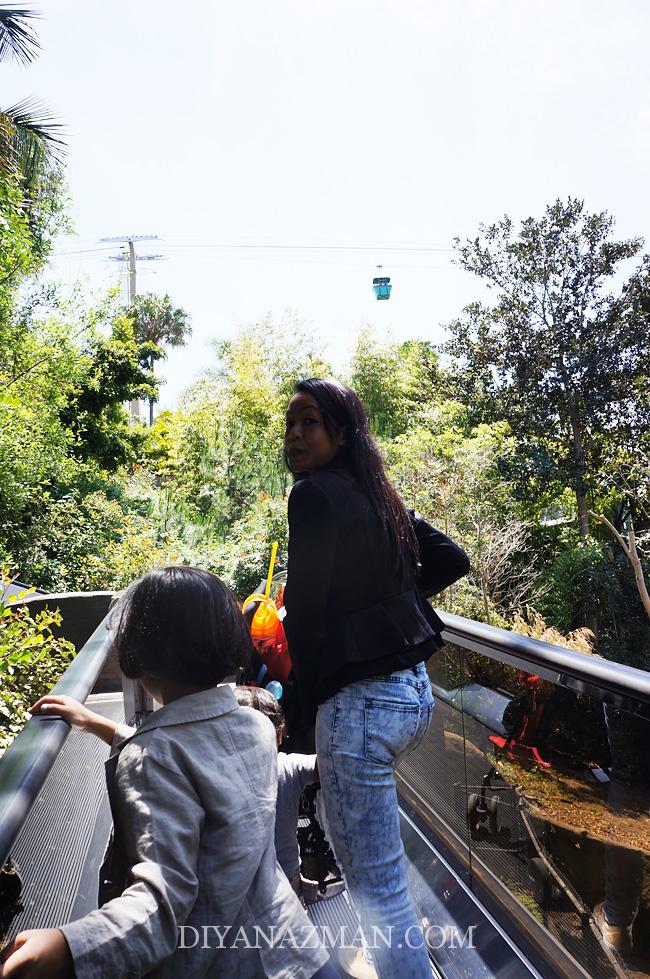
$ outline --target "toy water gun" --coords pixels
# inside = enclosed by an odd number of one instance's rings
[[[287,682],[292,666],[285,633],[282,623],[284,616],[284,609],[282,605],[283,591],[282,588],[275,602],[270,598],[270,592],[278,545],[275,541],[272,550],[264,593],[254,593],[243,602],[243,614],[247,614],[256,606],[250,625],[251,638],[263,664],[254,683],[258,686],[264,686],[279,700],[282,694],[282,685]]]

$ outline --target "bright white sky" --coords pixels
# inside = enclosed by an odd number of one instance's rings
[[[292,307],[328,341],[327,353],[337,365],[345,361],[360,325],[367,321],[399,338],[423,337],[440,342],[445,324],[480,293],[479,282],[451,265],[451,238],[474,234],[479,222],[538,215],[555,197],[579,196],[592,211],[606,209],[616,216],[618,236],[650,235],[649,150],[650,4],[645,0],[276,0],[110,0],[41,0],[41,58],[28,68],[0,65],[2,107],[33,93],[46,98],[69,128],[69,179],[77,238],[60,242],[58,253],[99,248],[98,239],[112,235],[158,234],[163,240],[139,245],[139,253],[163,253],[165,261],[138,263],[138,291],[166,292],[192,315],[194,334],[187,348],[169,353],[161,406],[169,406],[212,357],[208,341],[233,334],[239,326]],[[111,250],[60,256],[53,268],[70,285],[81,276],[99,288],[115,282],[118,264],[105,259]],[[370,282],[379,262],[395,284],[389,302],[375,301]],[[303,245],[368,246],[366,250],[314,250]],[[301,248],[233,249],[243,244]],[[431,248],[427,251],[392,250],[391,246]]]

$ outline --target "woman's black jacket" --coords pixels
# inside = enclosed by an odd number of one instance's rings
[[[399,671],[426,659],[442,645],[442,622],[425,598],[436,594],[468,572],[470,564],[464,550],[417,515],[412,514],[421,557],[418,571],[397,568],[386,558],[387,538],[369,499],[348,469],[329,467],[302,478],[294,484],[289,499],[289,554],[285,604],[287,614],[284,623],[305,716],[313,719],[317,706],[350,682]]]

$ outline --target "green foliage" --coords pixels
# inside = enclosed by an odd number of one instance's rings
[[[32,61],[38,54],[40,47],[36,34],[30,21],[39,15],[36,12],[28,9],[17,9],[13,7],[0,7],[0,61],[13,59],[24,65]]]
[[[27,605],[11,605],[0,596],[0,674],[2,681],[0,688],[0,751],[7,747],[28,719],[27,708],[52,688],[68,665],[74,654],[74,646],[69,642],[56,636],[56,631],[61,623],[60,611],[46,609],[31,616]],[[8,581],[7,573],[2,571],[3,590]]]
[[[260,582],[266,578],[273,541],[279,542],[277,561],[278,567],[286,566],[287,542],[287,525],[286,500],[262,494],[248,510],[246,517],[235,523],[228,537],[217,550],[213,570],[220,575],[242,599],[257,590]]]
[[[152,372],[141,365],[142,346],[135,337],[132,321],[120,314],[114,295],[92,309],[74,297],[64,301],[53,287],[24,287],[27,278],[40,270],[49,251],[51,238],[63,224],[65,201],[60,174],[43,166],[33,180],[0,176],[0,556],[42,587],[52,589],[114,587],[169,556],[159,548],[157,528],[134,511],[130,503],[120,505],[111,497],[116,483],[108,476],[136,458],[144,434],[130,428],[123,403],[133,397],[156,395]],[[22,284],[22,305],[16,299]]]
[[[391,475],[405,500],[451,536],[459,540],[468,552],[472,568],[471,573],[440,600],[453,612],[496,624],[511,616],[517,608],[534,601],[538,591],[536,565],[531,554],[529,525],[522,517],[509,484],[502,474],[517,448],[507,423],[499,422],[468,427],[468,409],[456,402],[444,401],[421,416],[422,421],[394,440],[387,449]]]
[[[23,206],[23,197],[18,180],[0,176],[0,325],[4,320],[21,278],[36,265],[36,259],[33,253],[28,217]]]
[[[25,276],[37,273],[42,267],[51,249],[51,242],[55,235],[69,226],[64,213],[65,203],[62,174],[58,171],[46,171],[27,189],[18,175],[0,175],[0,364],[4,364],[6,358],[18,353],[11,322],[19,287]],[[2,126],[2,117],[0,113],[0,131]]]
[[[126,314],[132,322],[135,337],[140,346],[141,363],[153,372],[155,362],[167,356],[163,344],[175,347],[184,345],[187,337],[192,333],[188,315],[183,309],[174,307],[169,295],[161,297],[153,293],[136,294]],[[149,424],[153,425],[153,412],[154,396],[151,392],[149,396],[150,412]]]
[[[540,610],[545,619],[565,634],[578,625],[585,601],[590,600],[595,584],[614,586],[614,577],[604,559],[605,555],[602,546],[591,538],[587,543],[577,543],[560,552],[544,574],[550,586],[541,606]]]
[[[617,297],[605,288],[620,261],[638,251],[639,241],[612,242],[612,220],[606,214],[588,215],[579,201],[553,204],[539,220],[527,219],[516,232],[507,218],[457,248],[461,264],[497,288],[494,305],[471,305],[452,328],[453,369],[444,369],[429,341],[379,339],[370,326],[361,330],[346,377],[364,401],[390,473],[407,503],[459,541],[470,554],[472,572],[437,600],[453,612],[505,626],[535,619],[536,611],[564,634],[589,619],[605,656],[647,666],[650,641],[629,566],[608,544],[579,535],[572,520],[575,495],[608,513],[619,527],[631,513],[641,536],[650,524],[650,435],[642,428],[649,415],[647,318],[650,313],[650,265],[647,257]],[[187,316],[166,297],[140,296],[126,313],[113,294],[93,306],[75,296],[65,301],[56,289],[28,283],[42,267],[66,204],[59,174],[43,168],[33,183],[15,174],[0,176],[0,560],[20,568],[21,576],[48,590],[117,589],[156,565],[192,564],[218,572],[244,598],[265,576],[273,540],[280,541],[280,563],[286,559],[286,500],[291,481],[282,457],[284,414],[296,380],[332,374],[319,337],[291,311],[278,322],[269,317],[214,345],[214,361],[182,399],[179,410],[163,412],[149,429],[129,425],[126,402],[158,398],[153,368],[165,344],[181,344],[189,331]]]
[[[280,497],[288,487],[288,477],[281,451],[286,406],[296,381],[301,378],[330,372],[330,367],[321,359],[320,343],[305,325],[289,315],[286,322],[275,325],[269,318],[254,326],[245,328],[234,338],[216,345],[217,364],[186,394],[181,413],[167,413],[155,423],[145,443],[143,457],[152,468],[159,486],[172,492],[176,508],[200,526],[209,525],[211,536],[226,537],[229,530],[255,503],[262,492]],[[166,506],[165,524],[174,523],[173,507]]]
[[[650,421],[650,401],[647,394],[648,344],[640,294],[645,295],[645,277],[637,290],[625,289],[621,299],[606,291],[607,282],[617,271],[619,264],[639,253],[641,238],[618,242],[611,239],[614,221],[607,213],[587,214],[581,201],[570,198],[547,207],[541,219],[525,219],[517,234],[509,217],[489,227],[481,226],[477,238],[456,244],[459,265],[484,279],[498,294],[493,306],[476,303],[466,308],[463,317],[451,324],[452,339],[446,350],[456,358],[467,395],[473,393],[489,417],[506,418],[520,441],[537,444],[553,461],[561,484],[575,489],[583,538],[588,532],[586,492],[604,476],[603,462],[608,444],[633,446]]]
[[[39,100],[32,97],[0,111],[0,176],[18,177],[26,192],[26,197],[30,202],[37,194],[36,189],[61,161],[65,148],[59,133],[61,125],[53,119],[51,111]],[[30,20],[40,16],[35,10],[11,7],[0,7],[0,61],[12,59],[25,66],[36,57],[41,47]]]
[[[60,412],[77,371],[79,356],[72,349],[58,323],[52,321],[38,325],[14,319],[0,336],[0,442],[0,550],[7,552],[17,551],[28,541],[33,520],[46,504],[47,495],[54,484],[67,482],[71,476],[69,449],[71,436],[60,423]]]
[[[180,308],[174,307],[169,295],[161,297],[153,293],[144,293],[135,296],[126,314],[133,322],[135,336],[139,344],[153,344],[157,349],[151,353],[151,359],[157,360],[165,356],[163,344],[175,347],[184,345],[187,337],[192,334],[188,314]]]
[[[52,479],[63,477],[65,466],[63,459],[66,451],[65,435],[46,412],[41,413],[16,400],[10,401],[6,399],[0,402],[0,547],[17,549],[28,539],[34,514],[43,505],[45,488]]]
[[[438,356],[433,345],[427,341],[381,342],[370,327],[364,327],[360,333],[352,358],[350,376],[350,384],[358,394],[366,407],[373,432],[380,437],[393,438],[405,432],[423,408],[428,408],[436,401],[440,383],[440,373],[438,367]]]
[[[543,574],[547,587],[538,604],[540,612],[550,624],[565,633],[583,624],[586,608],[599,624],[598,638],[598,651],[602,656],[650,670],[650,624],[643,613],[631,568],[623,555],[609,544],[591,538],[571,545],[565,534],[565,546],[549,564]]]
[[[112,471],[135,459],[143,437],[141,432],[129,428],[129,419],[123,404],[131,399],[155,398],[157,389],[150,369],[141,365],[141,349],[134,332],[133,321],[117,312],[110,300],[96,312],[91,311],[81,350],[82,368],[61,412],[61,422],[72,434],[71,450],[81,459],[94,461],[104,469]],[[98,328],[110,321],[111,335],[105,336]]]
[[[58,502],[75,500],[106,485],[105,474],[134,459],[143,438],[141,431],[130,429],[123,403],[132,394],[152,391],[151,376],[139,363],[139,352],[130,321],[115,313],[115,301],[110,298],[96,310],[81,309],[74,302],[67,304],[57,300],[56,312],[41,320],[32,307],[13,309],[0,334],[0,477],[0,553],[23,569],[28,569],[43,586],[66,580],[66,573],[44,569],[53,554],[48,529],[56,524]]]
[[[172,547],[166,547],[149,515],[139,515],[123,495],[121,500],[108,498],[105,490],[98,490],[82,496],[71,495],[57,500],[50,500],[33,526],[31,543],[19,552],[22,573],[47,591],[110,590],[125,587],[130,581],[154,567],[176,562],[176,550]]]

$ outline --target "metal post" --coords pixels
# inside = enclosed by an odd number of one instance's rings
[[[135,248],[133,240],[128,239],[128,264],[127,287],[128,304],[131,305],[136,294],[136,259]],[[131,424],[139,423],[141,415],[141,408],[139,399],[132,399],[130,403],[130,418]]]
[[[128,245],[127,290],[128,305],[131,305],[136,295],[136,261],[135,240],[155,240],[159,236],[151,235],[134,235],[121,237],[103,238],[99,240],[103,242],[124,242]],[[140,400],[134,399],[129,402],[131,424],[139,423],[141,415]],[[162,258],[162,255],[141,255],[140,258],[150,260]],[[123,260],[124,252],[119,256],[110,256],[117,260]]]
[[[136,294],[136,262],[135,249],[133,240],[128,240],[128,248],[129,252],[128,257],[128,302],[130,306]]]

